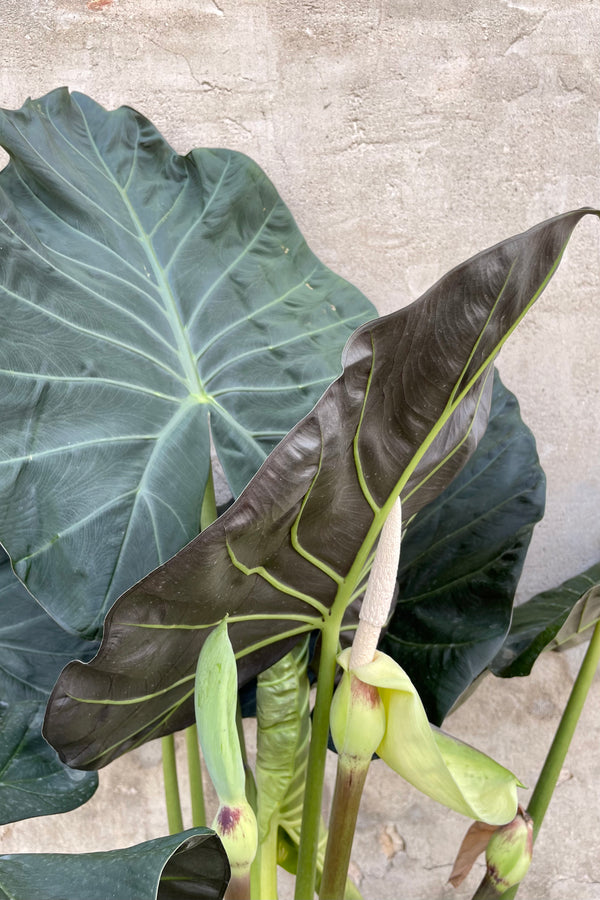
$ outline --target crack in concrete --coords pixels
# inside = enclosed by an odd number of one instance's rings
[[[224,117],[223,122],[230,124],[238,128],[247,134],[247,135],[252,136],[253,134],[251,130],[241,122],[234,118],[230,117]]]
[[[187,66],[191,77],[194,81],[201,89],[204,93],[215,91],[227,93],[231,93],[231,89],[213,83],[205,79],[201,80],[195,73],[192,67],[191,63],[186,54],[181,51],[177,51],[163,45],[148,35],[143,35],[147,40],[162,51],[176,57],[183,59]]]

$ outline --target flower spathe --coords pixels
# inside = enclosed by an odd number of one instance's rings
[[[378,689],[385,711],[386,721],[385,732],[376,752],[391,768],[419,790],[449,808],[471,818],[500,826],[514,819],[517,811],[517,787],[522,785],[512,773],[483,753],[431,726],[415,687],[403,669],[387,655],[377,651],[372,662],[354,668],[351,674]],[[350,648],[338,656],[338,663],[344,670],[344,678],[349,677]]]

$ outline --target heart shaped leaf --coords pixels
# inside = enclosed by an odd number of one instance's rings
[[[16,854],[0,856],[0,900],[62,900],[66,897],[76,897],[80,900],[101,900],[118,896],[120,900],[186,900],[222,900],[229,878],[229,867],[226,855],[218,838],[210,829],[198,828],[182,833],[153,840],[128,848],[106,852],[74,854]]]
[[[279,658],[299,636],[334,618],[340,622],[347,607],[361,592],[379,532],[399,494],[407,520],[440,493],[462,467],[485,430],[491,396],[493,360],[499,349],[549,281],[577,222],[590,210],[580,210],[549,220],[482,253],[453,270],[411,306],[358,328],[344,349],[344,372],[306,417],[280,443],[232,507],[184,549],[126,593],[108,613],[100,652],[88,666],[75,662],[65,669],[49,702],[45,734],[71,765],[94,768],[150,738],[182,727],[193,721],[193,682],[197,656],[208,631],[227,614],[241,684]]]
[[[540,465],[533,435],[520,418],[517,400],[503,385],[496,372],[488,427],[473,456],[444,492],[416,516],[403,537],[398,580],[398,603],[380,648],[402,665],[415,685],[432,723],[439,725],[460,695],[480,674],[502,646],[510,625],[514,596],[535,523],[543,517],[545,497],[545,477]]]
[[[600,562],[581,574],[568,580],[558,587],[541,593],[515,608],[512,624],[505,642],[489,667],[494,674],[503,677],[524,676],[529,674],[537,657],[546,649],[553,649],[591,635],[590,628],[600,620]]]
[[[210,462],[209,431],[233,493],[241,491],[277,442],[307,412],[340,370],[341,349],[355,326],[376,313],[361,293],[321,264],[309,250],[291,216],[265,174],[245,155],[225,150],[194,150],[186,157],[177,156],[147,119],[127,107],[109,113],[84,95],[60,89],[13,112],[0,110],[0,142],[12,159],[0,175],[2,205],[0,291],[3,326],[0,332],[0,492],[3,514],[0,536],[25,584],[63,628],[90,638],[98,637],[106,611],[118,595],[197,535]]]

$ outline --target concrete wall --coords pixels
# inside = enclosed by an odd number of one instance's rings
[[[109,108],[129,103],[150,117],[176,149],[184,153],[196,146],[227,146],[255,157],[275,182],[316,254],[363,290],[383,314],[411,301],[449,268],[475,252],[552,215],[583,205],[600,205],[600,5],[586,0],[334,0],[328,4],[307,0],[4,0],[0,14],[0,106],[15,107],[60,85],[84,91]],[[519,394],[524,418],[534,430],[548,478],[548,513],[536,532],[523,583],[523,595],[554,585],[598,560],[600,553],[600,471],[596,462],[600,436],[599,345],[600,226],[592,219],[579,226],[555,281],[503,353],[500,367],[507,384]],[[126,775],[117,787],[127,804],[122,814],[106,794],[118,838],[104,834],[102,847],[153,837],[161,827],[131,812],[128,796],[158,779],[157,762],[150,749],[145,757],[118,764]],[[598,858],[579,855],[573,838],[574,862],[560,863],[560,840],[539,870],[553,864],[554,881],[521,892],[524,897],[600,897]],[[0,844],[1,850],[56,849],[57,833],[90,828],[89,818],[8,828]],[[575,817],[587,791],[600,791],[588,768],[580,777],[582,792],[571,804]],[[450,849],[436,856],[436,837],[430,834],[430,867],[449,864]],[[560,709],[550,687],[548,718]],[[516,740],[527,743],[529,726],[523,723]],[[383,897],[385,878],[369,895]],[[396,881],[390,880],[389,896],[400,896]],[[583,829],[600,833],[597,817]],[[561,685],[566,671],[562,662],[555,676]],[[143,810],[156,810],[151,793]],[[430,886],[417,896],[437,897]],[[421,801],[412,799],[410,809],[422,810]],[[453,842],[463,823],[451,827]],[[480,728],[483,706],[472,727]],[[435,873],[441,885],[448,871]]]

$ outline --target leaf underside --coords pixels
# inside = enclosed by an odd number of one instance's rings
[[[45,734],[72,766],[95,768],[146,740],[187,725],[193,717],[192,689],[196,659],[208,630],[227,614],[242,684],[278,659],[301,634],[320,625],[340,596],[348,603],[360,589],[379,530],[396,495],[401,494],[405,521],[436,497],[460,470],[485,430],[491,396],[493,359],[511,331],[543,290],[558,264],[575,224],[590,210],[580,210],[551,219],[476,256],[456,268],[409,307],[358,328],[344,349],[344,373],[328,388],[312,411],[283,439],[235,503],[214,524],[172,558],[123,595],[107,615],[103,642],[95,660],[86,666],[74,662],[63,673],[49,703]]]
[[[0,538],[28,589],[64,629],[93,639],[99,636],[106,611],[121,593],[197,535],[210,462],[209,432],[233,493],[237,496],[279,440],[305,414],[340,371],[340,352],[356,325],[377,314],[364,295],[316,260],[270,181],[253,161],[234,151],[201,149],[178,157],[147,119],[127,107],[108,112],[84,95],[59,89],[17,111],[0,111],[0,142],[12,159],[0,175],[0,317],[0,496],[2,503]]]
[[[556,649],[589,636],[591,627],[600,619],[600,562],[579,575],[568,580],[558,587],[541,593],[515,608],[510,630],[502,647],[488,667],[494,674],[503,677],[524,676],[529,674],[539,654],[547,649]]]
[[[545,478],[538,459],[534,437],[521,420],[516,398],[504,387],[496,371],[488,427],[475,452],[451,484],[409,524],[402,543],[398,580],[398,602],[380,648],[402,665],[416,687],[432,724],[440,725],[453,704],[486,667],[502,645],[509,628],[515,592],[535,524],[543,517],[545,498]]]

